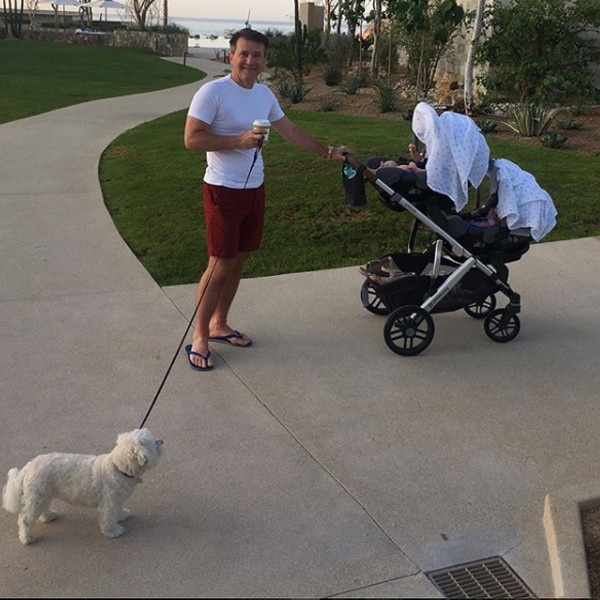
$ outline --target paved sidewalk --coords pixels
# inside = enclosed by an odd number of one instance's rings
[[[484,333],[482,323],[460,312],[435,316],[435,340],[424,353],[411,359],[397,356],[383,343],[383,319],[363,310],[359,296],[362,277],[352,268],[243,280],[231,320],[256,341],[250,350],[215,345],[216,369],[205,374],[190,370],[181,351],[146,426],[165,440],[166,455],[158,469],[148,474],[129,502],[134,514],[122,539],[106,539],[100,534],[93,510],[67,507],[58,521],[39,526],[39,542],[25,548],[18,543],[16,519],[0,510],[0,589],[4,597],[440,597],[425,572],[492,556],[502,556],[539,597],[553,597],[554,591],[542,520],[546,493],[597,479],[600,450],[597,365],[600,352],[600,237],[536,245],[511,268],[511,285],[522,294],[521,334],[509,344],[495,344]],[[170,364],[192,313],[194,285],[159,288],[120,237],[105,209],[97,176],[100,153],[122,131],[187,106],[198,84],[148,94],[90,102],[0,126],[0,376],[2,384],[2,473],[48,451],[109,452],[118,433],[139,426]],[[221,71],[221,64],[189,56],[193,64]]]

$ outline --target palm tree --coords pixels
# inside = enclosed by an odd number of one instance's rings
[[[168,22],[168,0],[163,0],[163,26],[167,28]]]

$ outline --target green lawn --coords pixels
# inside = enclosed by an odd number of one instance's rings
[[[196,69],[160,59],[149,50],[106,47],[102,46],[50,43],[11,39],[0,41],[0,123],[7,122],[90,100],[146,92],[181,85],[200,80],[204,74]]]

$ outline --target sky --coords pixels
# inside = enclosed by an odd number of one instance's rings
[[[255,20],[287,21],[293,18],[294,8],[294,0],[228,0],[222,3],[209,0],[169,0],[169,12],[171,16],[196,18],[235,19],[245,21],[250,10],[250,21]]]

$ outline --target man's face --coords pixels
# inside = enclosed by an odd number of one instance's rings
[[[231,77],[237,84],[250,89],[254,84],[259,75],[264,68],[266,61],[264,45],[241,38],[237,42],[235,50],[229,54],[229,59],[232,70]]]

